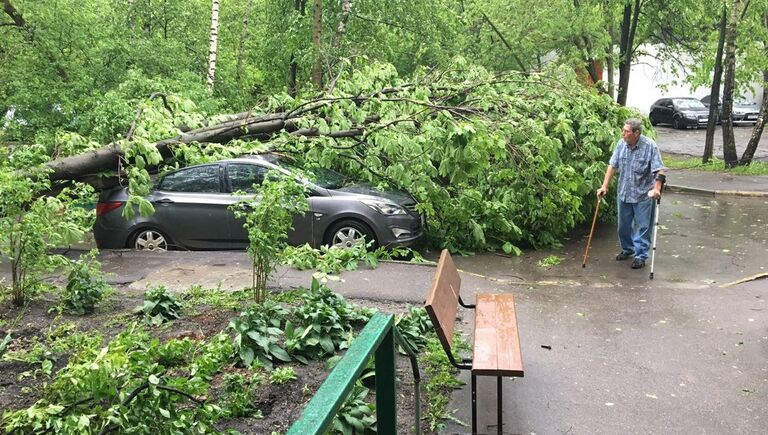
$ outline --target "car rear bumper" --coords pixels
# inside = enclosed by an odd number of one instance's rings
[[[93,227],[93,232],[96,245],[98,249],[121,249],[126,248],[128,243],[129,231],[116,227],[109,227],[104,224],[104,220],[97,219]]]

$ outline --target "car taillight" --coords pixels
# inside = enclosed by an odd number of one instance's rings
[[[96,212],[97,216],[101,216],[109,212],[119,208],[124,204],[124,202],[118,201],[112,201],[110,202],[98,202],[96,208]]]

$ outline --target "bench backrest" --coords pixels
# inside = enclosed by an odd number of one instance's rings
[[[438,337],[447,354],[451,355],[451,347],[460,291],[461,279],[448,251],[443,249],[440,257],[435,275],[425,303],[426,310],[432,322]]]

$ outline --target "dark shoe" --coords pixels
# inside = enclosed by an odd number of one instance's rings
[[[643,259],[635,258],[632,263],[631,266],[632,269],[640,269],[644,267],[645,265],[645,260]]]
[[[629,258],[633,255],[633,252],[629,252],[623,251],[616,256],[616,261],[621,261],[625,260]]]

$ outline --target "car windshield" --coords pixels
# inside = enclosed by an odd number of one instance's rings
[[[748,105],[746,106],[752,105],[756,105],[756,102],[751,101],[746,98],[742,96],[736,96],[738,97],[734,97],[734,104],[741,105]]]
[[[674,99],[674,104],[680,109],[697,109],[706,108],[703,103],[698,100],[692,99]]]
[[[301,167],[295,164],[295,162],[286,158],[278,158],[276,162],[278,165],[293,172],[300,173],[304,175],[311,181],[318,186],[327,189],[337,189],[343,187],[347,182],[347,177],[333,170],[322,168],[314,168],[310,170]]]

